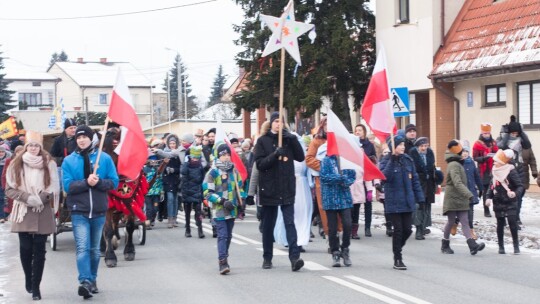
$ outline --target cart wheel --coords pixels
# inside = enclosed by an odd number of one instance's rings
[[[50,246],[52,250],[52,251],[56,251],[57,245],[57,233],[55,232],[51,234],[50,239]]]
[[[143,222],[138,225],[138,229],[136,230],[137,236],[138,242],[139,240],[139,245],[145,245],[146,237],[146,226]]]

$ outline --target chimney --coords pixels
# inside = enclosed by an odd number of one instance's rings
[[[84,61],[83,62],[83,57],[79,57],[78,59],[77,57],[77,63],[83,63]]]
[[[100,58],[100,63],[104,64],[107,63],[107,58]]]

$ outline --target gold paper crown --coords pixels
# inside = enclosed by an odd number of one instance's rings
[[[484,132],[491,132],[492,125],[488,123],[482,123],[481,126],[481,131]]]
[[[43,134],[35,131],[28,130],[26,133],[25,138],[25,144],[33,143],[37,143],[43,146]]]

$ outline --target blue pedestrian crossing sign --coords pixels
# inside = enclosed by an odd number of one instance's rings
[[[400,88],[391,88],[391,101],[394,117],[404,117],[410,115],[409,108],[409,93],[407,87],[402,87]]]

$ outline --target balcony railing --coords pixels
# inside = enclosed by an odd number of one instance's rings
[[[30,108],[53,108],[53,104],[29,104],[26,102],[19,102],[19,110],[27,110]]]

